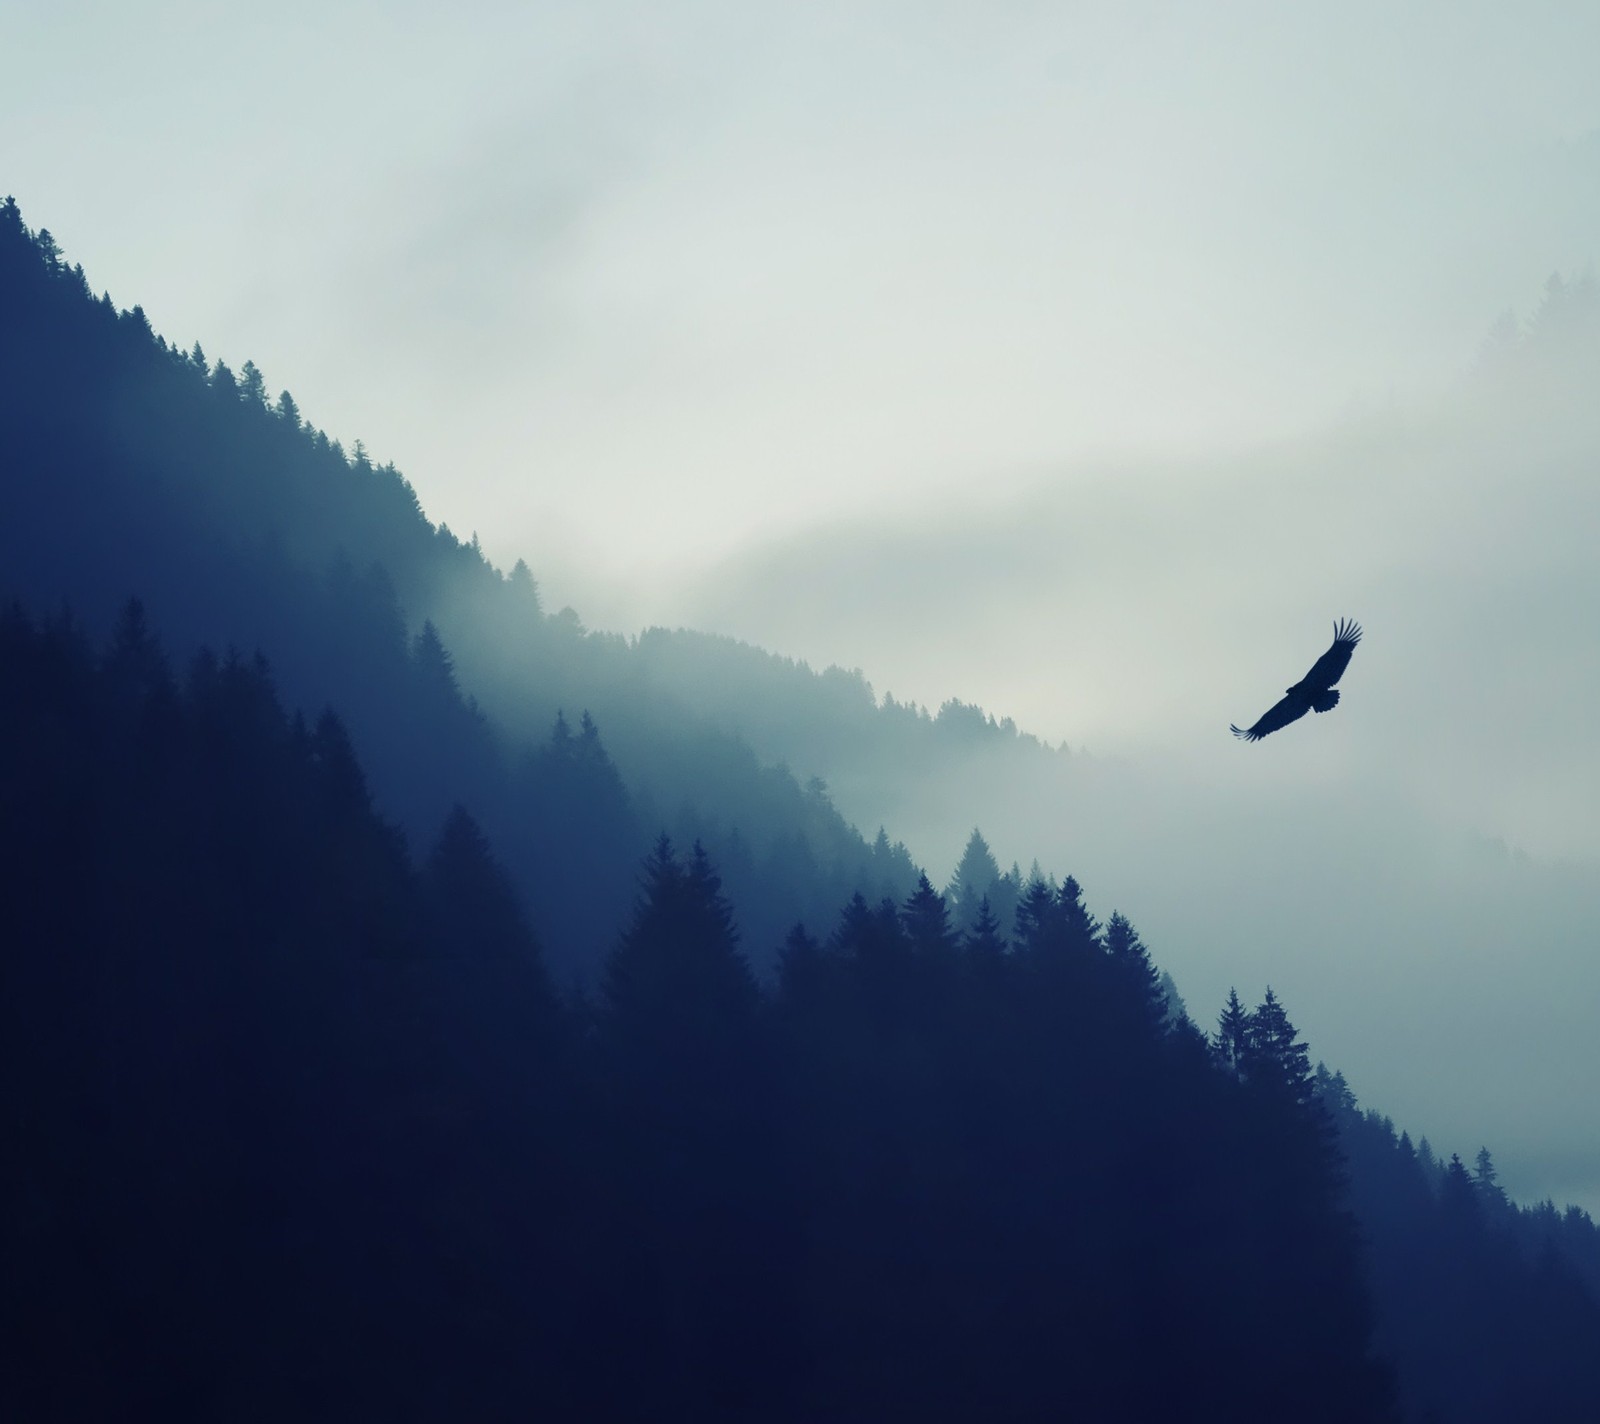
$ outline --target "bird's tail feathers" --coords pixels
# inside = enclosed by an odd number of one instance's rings
[[[1313,710],[1319,713],[1330,711],[1337,705],[1340,699],[1339,690],[1329,689],[1313,699],[1311,703]]]

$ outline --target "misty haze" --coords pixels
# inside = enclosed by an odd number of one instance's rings
[[[1600,17],[1583,6],[920,6],[532,5],[390,15],[341,2],[252,16],[86,2],[0,22],[0,961],[10,1147],[0,1228],[17,1353],[0,1398],[15,1418],[1186,1419],[1197,1406],[1249,1420],[1591,1420],[1600,1389],[1600,737],[1600,279]]]

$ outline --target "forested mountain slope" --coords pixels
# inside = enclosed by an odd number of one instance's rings
[[[1472,1175],[1359,1111],[1338,1075],[1317,1074],[1279,998],[1228,1004],[1213,1034],[1188,1021],[1127,917],[1096,921],[1077,881],[1004,870],[974,832],[943,896],[883,832],[870,844],[778,759],[841,757],[917,785],[955,765],[1064,766],[1065,755],[955,702],[937,715],[874,701],[864,683],[693,634],[595,635],[543,610],[526,567],[505,575],[423,515],[406,481],[307,428],[287,395],[268,405],[261,376],[174,351],[134,311],[117,313],[9,203],[0,212],[0,594],[17,601],[0,618],[0,1044],[16,1132],[0,1233],[23,1366],[0,1385],[18,1418],[89,1418],[126,1405],[176,1418],[384,1417],[1033,1418],[1167,1419],[1222,1398],[1235,1419],[1493,1419],[1525,1405],[1545,1420],[1584,1419],[1594,1395],[1600,1252],[1586,1215],[1510,1206],[1485,1151]]]
[[[484,835],[459,811],[420,860],[377,815],[340,721],[287,715],[264,666],[202,653],[179,675],[131,609],[102,649],[65,621],[0,620],[0,845],[5,943],[0,1039],[14,1140],[0,1184],[0,1236],[14,1356],[0,1383],[0,1409],[16,1418],[471,1418],[936,1419],[1077,1417],[1162,1420],[1178,1399],[1229,1397],[1235,1419],[1392,1420],[1390,1373],[1372,1355],[1358,1234],[1341,1206],[1338,1161],[1294,1027],[1269,999],[1237,1063],[1223,1064],[1191,1024],[1170,1022],[1147,952],[1124,919],[1097,926],[1074,885],[1031,888],[1014,939],[959,936],[926,879],[899,905],[852,898],[817,937],[795,932],[765,995],[738,949],[735,916],[709,858],[659,842],[592,1001],[563,1006]]]
[[[120,313],[62,261],[48,232],[30,233],[10,200],[0,211],[0,436],[6,451],[7,516],[0,526],[0,593],[45,608],[65,605],[103,631],[128,597],[137,595],[171,647],[183,655],[203,644],[264,652],[292,705],[337,705],[371,770],[379,804],[424,843],[457,800],[471,807],[501,846],[564,973],[590,970],[615,932],[637,857],[661,825],[715,849],[731,884],[764,908],[749,928],[757,958],[768,962],[787,926],[856,891],[901,896],[915,879],[908,855],[882,838],[873,846],[843,821],[823,793],[757,758],[740,738],[658,692],[637,652],[621,638],[583,634],[572,617],[545,617],[526,567],[502,576],[471,546],[429,523],[404,477],[306,426],[288,393],[269,405],[260,373],[177,351],[153,333],[138,307]]]

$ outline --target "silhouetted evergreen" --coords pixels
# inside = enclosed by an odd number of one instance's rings
[[[1120,996],[1131,1019],[1145,1032],[1161,1032],[1166,1029],[1168,1018],[1167,997],[1147,949],[1129,921],[1119,913],[1113,912],[1105,931],[1105,950],[1115,974]]]
[[[986,895],[980,901],[966,940],[970,955],[975,963],[981,965],[996,965],[1007,950],[1007,943],[1000,933],[1000,921],[991,908]]]
[[[1246,1062],[1250,1029],[1250,1018],[1235,990],[1231,989],[1213,1040],[1213,1050],[1219,1065],[1236,1076],[1243,1074]]]
[[[962,929],[969,930],[976,926],[981,904],[987,902],[990,911],[1001,926],[1012,923],[1022,886],[1018,876],[1002,874],[987,843],[979,830],[974,828],[945,893],[952,914]]]

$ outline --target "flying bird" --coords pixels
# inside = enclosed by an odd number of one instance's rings
[[[1341,678],[1362,635],[1359,625],[1346,619],[1335,623],[1333,644],[1318,659],[1303,679],[1286,690],[1286,695],[1247,729],[1229,726],[1235,736],[1250,741],[1256,741],[1304,716],[1308,711],[1327,712],[1337,705],[1341,695],[1333,687]]]

